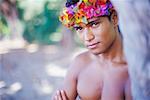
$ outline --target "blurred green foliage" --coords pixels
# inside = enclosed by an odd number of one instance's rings
[[[51,39],[50,38],[53,34],[58,32],[60,29],[59,27],[60,23],[58,17],[60,10],[61,7],[60,7],[64,1],[62,0],[43,0],[43,6],[42,11],[40,8],[39,11],[40,12],[33,12],[33,15],[28,19],[26,19],[25,15],[27,7],[27,6],[22,7],[21,4],[25,1],[19,0],[17,0],[16,6],[18,13],[18,17],[22,24],[23,24],[24,28],[23,36],[25,40],[26,40],[30,43],[31,43],[35,42],[41,44],[47,44],[56,43],[56,41],[54,41]],[[0,15],[0,28],[0,33],[4,33],[6,34],[10,33],[9,31],[9,27],[8,27],[6,19]],[[33,4],[33,8],[34,6],[34,2],[32,2]],[[40,0],[37,0],[36,4],[37,2]],[[33,0],[31,1],[36,1],[34,0]],[[25,3],[24,4],[25,6]],[[41,13],[40,11],[41,10]]]
[[[50,44],[55,42],[51,40],[50,40],[49,36],[50,38],[50,34],[51,35],[55,32],[56,32],[59,25],[58,15],[59,9],[51,9],[47,8],[49,7],[49,3],[51,2],[46,2],[44,6],[44,9],[42,13],[36,15],[31,19],[27,21],[25,21],[25,30],[23,35],[25,39],[29,42],[37,42],[43,44]]]
[[[10,34],[10,31],[6,20],[4,16],[0,13],[0,36],[6,36]]]

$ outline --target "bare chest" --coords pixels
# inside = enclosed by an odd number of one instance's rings
[[[109,69],[107,70],[100,67],[96,65],[97,66],[93,66],[93,64],[87,67],[82,71],[81,72],[78,77],[77,90],[80,97],[84,100],[101,100],[101,98],[105,97],[110,95],[110,99],[112,100],[112,96],[116,97],[121,98],[123,97],[125,82],[126,82],[127,74],[126,69]],[[115,99],[118,100],[123,100],[121,99]]]

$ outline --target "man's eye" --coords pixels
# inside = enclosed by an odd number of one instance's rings
[[[93,22],[93,24],[92,22],[90,26],[92,27],[96,27],[101,23],[99,22]]]
[[[80,27],[75,27],[73,28],[77,31],[80,31],[84,28]]]

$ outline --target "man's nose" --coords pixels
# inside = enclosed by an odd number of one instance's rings
[[[90,41],[94,39],[95,37],[93,33],[90,29],[86,29],[84,36],[84,40],[86,41]]]

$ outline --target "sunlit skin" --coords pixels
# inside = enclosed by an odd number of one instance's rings
[[[122,39],[118,30],[118,18],[116,12],[114,11],[111,16],[109,21],[108,17],[100,17],[88,19],[89,21],[88,25],[82,24],[81,23],[79,27],[74,27],[81,40],[82,40],[84,44],[88,49],[88,51],[81,54],[76,57],[69,68],[68,72],[66,76],[63,84],[61,89],[56,92],[52,98],[54,99],[52,100],[75,100],[76,97],[79,96],[81,100],[132,100],[130,85],[130,81],[128,73],[128,66],[125,59],[123,52],[123,50]]]

